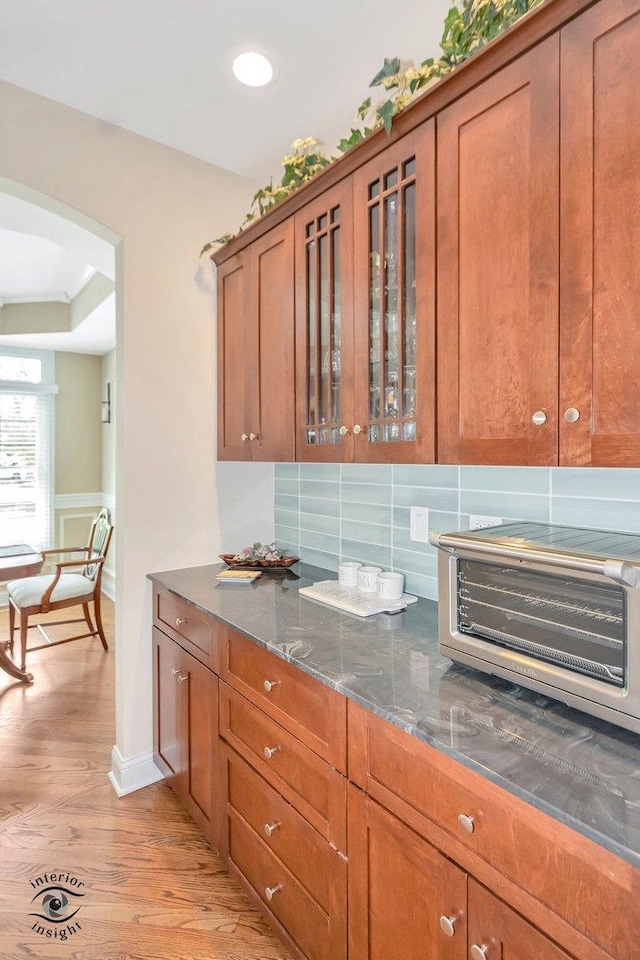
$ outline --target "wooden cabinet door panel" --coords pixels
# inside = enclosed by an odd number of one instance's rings
[[[349,960],[463,960],[466,956],[466,875],[429,844],[355,787],[349,786]],[[441,916],[453,920],[453,935],[448,937],[439,925]]]
[[[257,362],[253,341],[255,337],[255,325],[250,315],[249,293],[250,275],[249,260],[250,248],[240,252],[217,269],[217,304],[218,408],[218,459],[223,460],[251,460],[251,442],[241,440],[252,428],[248,423],[248,379],[254,378]]]
[[[470,878],[468,891],[469,937],[469,947],[475,946],[485,949],[486,960],[572,960],[569,955],[476,882]]]
[[[156,761],[170,784],[175,789],[181,770],[181,740],[180,715],[177,676],[180,668],[181,650],[174,642],[154,627],[152,631],[153,635],[154,655],[154,751]]]
[[[357,293],[354,303],[355,377],[355,421],[364,428],[355,438],[355,461],[388,462],[434,462],[435,451],[435,121],[431,119],[358,170],[354,177],[354,288]]]
[[[560,463],[570,465],[637,466],[640,462],[640,276],[638,266],[640,243],[640,100],[638,93],[640,86],[640,12],[636,0],[602,0],[562,30],[561,90],[562,132],[562,229]],[[561,416],[571,406],[579,410],[580,420],[567,424]]]
[[[557,462],[559,207],[558,36],[548,39],[460,99],[438,116],[438,462],[454,463],[552,464]],[[546,423],[536,427],[531,418],[539,410],[545,411]]]
[[[293,221],[289,219],[250,246],[251,256],[250,314],[256,321],[258,360],[258,367],[253,376],[249,368],[244,371],[249,395],[250,431],[257,435],[257,439],[248,442],[253,460],[276,461],[290,461],[294,459],[295,425],[294,394],[295,387],[294,350],[294,253],[293,248],[294,228]]]
[[[296,459],[300,461],[349,461],[353,459],[353,368],[353,239],[352,180],[347,178],[295,214],[296,300]]]
[[[193,817],[201,826],[216,848],[219,844],[219,816],[216,803],[218,772],[218,680],[214,674],[188,653],[182,652],[180,674],[178,678],[182,712],[182,786],[183,802]]]

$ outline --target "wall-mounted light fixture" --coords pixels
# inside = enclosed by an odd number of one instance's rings
[[[101,403],[101,419],[102,423],[111,423],[111,381],[107,380],[105,385],[106,393],[106,398]]]

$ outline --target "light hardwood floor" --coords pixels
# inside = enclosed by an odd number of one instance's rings
[[[119,800],[106,779],[114,740],[114,651],[105,654],[98,640],[92,638],[32,653],[27,660],[36,682],[28,687],[0,674],[0,960],[63,958],[69,960],[287,960],[291,957],[271,932],[166,785],[160,782]],[[84,882],[82,903],[76,918],[56,929],[79,926],[62,942],[48,938],[32,927],[39,921],[31,914],[42,902],[30,882],[52,872],[64,873]],[[109,639],[113,633],[113,606],[106,603],[105,626]],[[0,610],[0,637],[7,636],[7,613]]]

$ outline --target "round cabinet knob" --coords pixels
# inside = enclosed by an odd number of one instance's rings
[[[172,671],[171,671],[173,676],[176,676],[181,672],[177,669],[172,669]]]
[[[280,826],[280,821],[272,821],[274,822],[264,824],[264,832],[267,837],[271,837]]]
[[[259,439],[259,435],[256,434],[252,432],[249,435],[249,440],[251,441]]]
[[[347,427],[343,424],[339,429],[339,434],[343,437],[347,435],[349,431]]]
[[[474,818],[475,817],[463,814],[458,814],[458,822],[460,826],[466,833],[471,834],[474,832],[475,828]]]
[[[181,684],[189,679],[189,675],[188,674],[184,675],[180,674],[178,676],[178,680]]]
[[[564,420],[568,423],[574,423],[578,421],[580,417],[580,412],[577,408],[573,407],[569,407],[564,414]]]
[[[277,680],[275,681],[265,680],[263,683],[264,690],[268,693],[272,692],[276,686],[281,682]]]
[[[276,893],[282,889],[281,884],[275,884],[277,885],[265,887],[265,896],[267,901],[271,902]]]
[[[476,944],[472,944],[470,948],[470,957],[474,960],[488,960],[488,955],[487,951],[489,949],[485,946],[480,946]]]
[[[440,927],[443,933],[448,937],[453,937],[455,933],[455,927],[456,917],[441,916],[439,921]]]
[[[241,439],[243,442],[249,440],[249,435],[245,433],[242,433],[241,435]]]
[[[176,627],[179,627],[187,623],[187,618],[181,618],[177,617],[175,621]]]
[[[266,759],[269,760],[279,751],[280,747],[277,745],[273,746],[265,746],[263,752]]]
[[[353,430],[354,435],[359,435],[362,431],[363,427],[359,424],[355,424]]]
[[[546,423],[547,419],[547,414],[542,410],[537,410],[532,416],[532,420],[533,424],[537,426],[541,426]]]

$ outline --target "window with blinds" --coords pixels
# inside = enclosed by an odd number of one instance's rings
[[[53,382],[53,353],[6,349],[0,351],[0,545],[27,543],[38,550],[51,544],[53,398],[56,388]]]

